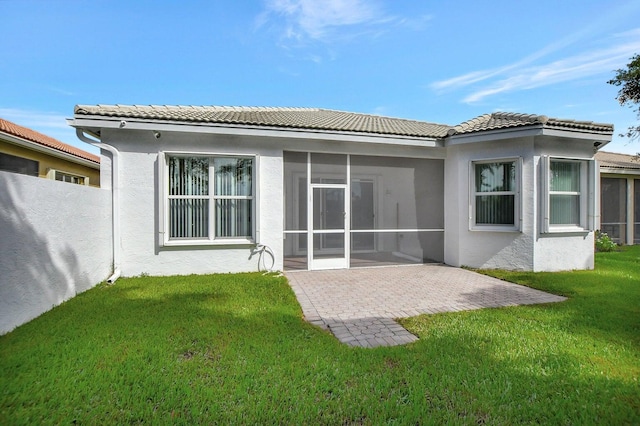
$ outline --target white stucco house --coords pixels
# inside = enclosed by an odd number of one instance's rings
[[[324,109],[298,108],[78,105],[71,123],[81,140],[101,146],[101,187],[112,187],[114,218],[114,269],[125,276],[254,271],[265,265],[277,270],[342,268],[405,263],[443,262],[455,266],[542,271],[594,268],[594,231],[599,223],[598,170],[593,154],[612,139],[613,125],[511,113],[490,113],[455,126]]]

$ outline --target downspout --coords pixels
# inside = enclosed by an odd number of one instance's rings
[[[119,152],[115,147],[87,137],[81,128],[76,128],[76,134],[79,139],[84,142],[92,145],[100,149],[104,149],[112,154],[112,164],[111,162],[112,171],[111,175],[112,181],[112,217],[113,259],[113,274],[107,279],[107,283],[113,284],[120,276],[121,274],[120,263],[121,265],[120,228],[120,217],[119,213],[120,209],[119,205],[120,203],[119,189],[120,185],[119,180]]]

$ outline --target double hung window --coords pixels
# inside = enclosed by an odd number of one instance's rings
[[[250,242],[254,236],[254,181],[253,174],[254,158],[248,157],[168,155],[166,168],[168,175],[166,181],[168,185],[165,216],[165,241],[179,243]]]
[[[584,231],[594,229],[596,213],[595,208],[595,187],[597,179],[597,172],[594,160],[569,159],[548,157],[543,157],[543,182],[544,188],[543,207],[544,217],[542,232],[561,232]]]
[[[550,225],[558,225],[581,226],[581,163],[576,161],[570,161],[550,160],[549,192]]]
[[[519,180],[520,167],[518,159],[509,159],[507,160],[496,160],[472,162],[471,171],[472,177],[471,228],[478,230],[482,229],[489,230],[519,230]]]

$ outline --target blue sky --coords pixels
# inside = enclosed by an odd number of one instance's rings
[[[98,0],[0,0],[0,58],[0,116],[88,150],[94,149],[76,139],[74,131],[66,123],[76,104],[132,104],[269,106],[318,107],[415,119],[454,125],[485,113],[500,111],[528,113],[615,124],[617,134],[636,122],[635,113],[614,100],[618,89],[605,83],[640,50],[640,1],[542,0],[530,3],[516,1],[308,0],[176,1]],[[616,136],[605,150],[630,153],[640,151],[640,142],[632,144]]]

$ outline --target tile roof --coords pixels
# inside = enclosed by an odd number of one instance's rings
[[[608,152],[604,151],[600,151],[595,154],[596,161],[598,160],[600,167],[614,168],[621,169],[635,169],[640,170],[640,156],[617,153]]]
[[[199,106],[182,106],[98,105],[94,106],[77,105],[74,112],[76,116],[98,116],[150,120],[174,121],[192,123],[220,123],[238,125],[259,126],[298,129],[362,133],[425,138],[444,138],[451,126],[420,121],[316,108],[249,107]]]
[[[607,124],[596,123],[589,121],[580,121],[564,119],[552,118],[542,115],[538,115],[514,113],[496,112],[494,113],[482,115],[458,125],[453,128],[455,131],[450,134],[461,134],[492,130],[521,127],[533,125],[542,125],[549,128],[568,129],[582,130],[601,133],[613,133],[613,125]]]
[[[547,128],[570,129],[608,134],[613,134],[613,125],[590,122],[552,118],[541,115],[497,112],[480,116],[456,126],[381,116],[316,108],[249,107],[201,106],[77,105],[74,111],[76,116],[91,116],[147,120],[172,121],[191,123],[211,123],[331,131],[377,134],[424,138],[444,138],[452,135],[536,125],[542,125]]]
[[[100,157],[72,146],[64,143],[53,138],[33,130],[16,124],[7,120],[0,118],[0,131],[18,138],[24,139],[46,147],[50,148],[99,164],[100,162]]]

